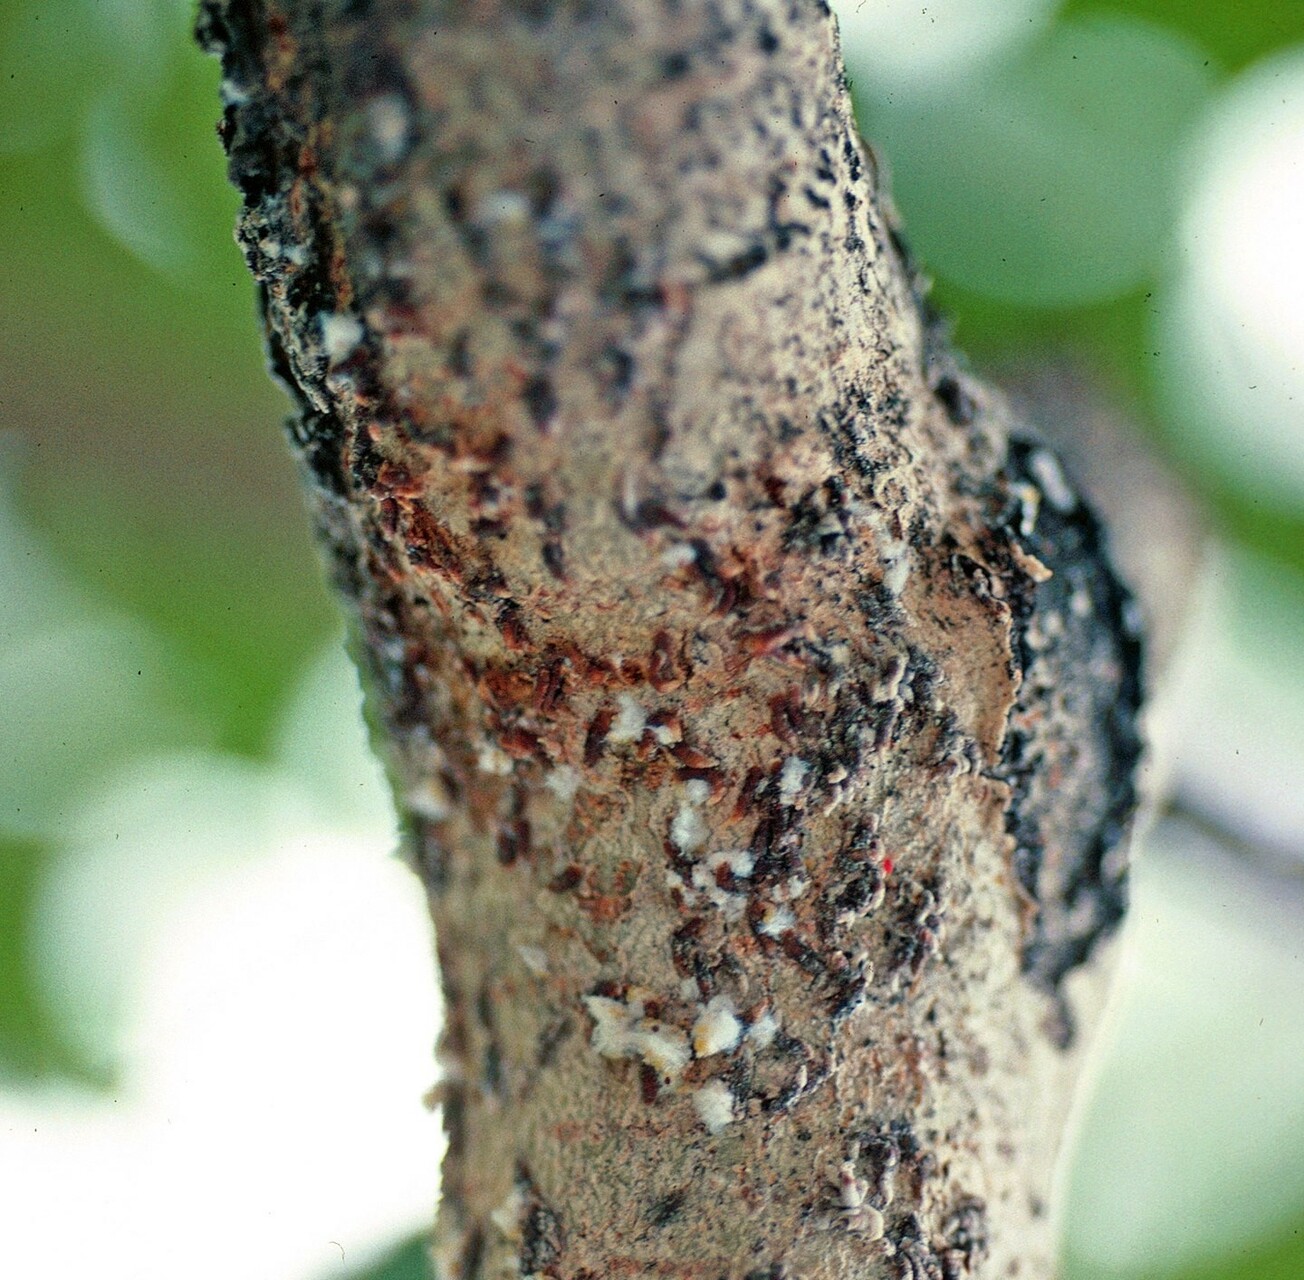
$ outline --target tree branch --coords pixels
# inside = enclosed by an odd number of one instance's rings
[[[447,1010],[442,1049],[449,1144],[435,1247],[442,1277],[870,1277],[1047,1276],[1053,1269],[1052,1177],[1080,1048],[1103,975],[1099,946],[1120,920],[1138,752],[1139,646],[1129,601],[1105,562],[1100,529],[1045,448],[1012,433],[1001,401],[958,370],[930,316],[851,118],[833,22],[823,5],[802,2],[332,3],[208,0],[200,36],[223,56],[231,175],[246,199],[238,236],[261,285],[272,364],[299,404],[291,427],[336,579],[353,612],[374,715],[436,923]]]

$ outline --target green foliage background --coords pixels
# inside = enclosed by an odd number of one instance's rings
[[[185,0],[0,0],[0,599],[0,682],[6,728],[0,772],[0,1071],[17,1080],[58,1073],[103,1088],[113,1065],[89,1060],[49,1003],[32,962],[30,908],[78,794],[122,760],[158,746],[189,747],[263,760],[288,691],[334,626],[278,423],[287,406],[262,369],[250,281],[231,239],[235,207],[215,138],[218,69],[192,47]],[[1304,40],[1304,11],[1279,0],[1138,0],[1113,5],[1069,0],[1044,34],[989,80],[909,98],[877,97],[850,47],[850,71],[864,129],[886,155],[913,248],[936,275],[936,296],[978,365],[1073,352],[1115,389],[1191,482],[1225,535],[1271,565],[1271,607],[1304,617],[1304,512],[1269,503],[1187,451],[1155,373],[1152,301],[1169,279],[1182,146],[1222,87],[1253,62]],[[1298,1221],[1244,1255],[1134,1280],[1287,1280],[1304,1275],[1304,1207]],[[414,1280],[424,1263],[411,1242],[364,1274],[376,1280]],[[1080,1262],[1070,1277],[1095,1280]],[[1123,29],[1119,17],[1154,25]]]

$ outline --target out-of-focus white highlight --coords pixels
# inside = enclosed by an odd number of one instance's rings
[[[1175,824],[1160,828],[1134,868],[1130,924],[1117,1024],[1089,1106],[1068,1196],[1070,1249],[1094,1274],[1165,1275],[1202,1258],[1242,1247],[1296,1215],[1304,1192],[1304,950],[1298,938],[1298,903],[1274,901],[1262,883],[1222,858],[1201,854],[1189,831]]]
[[[1166,308],[1158,344],[1173,416],[1181,422],[1194,463],[1217,470],[1266,500],[1297,507],[1304,499],[1304,241],[1299,232],[1304,208],[1304,57],[1298,50],[1271,59],[1238,80],[1220,105],[1194,156],[1192,189],[1185,218],[1183,275]]]
[[[845,47],[855,47],[855,64],[874,76],[874,93],[908,92],[915,87],[927,90],[930,80],[968,72],[1041,32],[1057,6],[1057,0],[941,0],[925,5],[916,0],[835,0],[834,6]]]
[[[438,1010],[428,916],[418,881],[396,858],[383,785],[363,743],[355,678],[340,654],[312,674],[286,725],[281,765],[268,769],[217,759],[159,757],[125,774],[88,803],[74,831],[80,846],[52,887],[43,922],[51,980],[66,1003],[76,992],[123,1005],[115,1049],[123,1086],[115,1099],[70,1095],[66,1090],[0,1095],[0,1201],[6,1205],[5,1266],[31,1280],[56,1280],[93,1271],[102,1280],[229,1280],[317,1280],[339,1273],[425,1223],[432,1214],[442,1143],[439,1121],[420,1101],[432,1082]],[[118,971],[122,988],[92,981],[96,972]]]
[[[1229,546],[1212,553],[1195,591],[1193,615],[1166,692],[1172,718],[1162,727],[1165,745],[1171,744],[1176,788],[1201,813],[1222,823],[1228,829],[1282,853],[1304,856],[1304,732],[1304,636],[1299,627],[1299,595],[1289,575]]]
[[[0,826],[9,834],[63,840],[66,820],[79,806],[82,791],[123,739],[131,736],[144,750],[204,737],[180,706],[177,694],[177,660],[161,640],[136,619],[111,612],[71,580],[57,559],[15,518],[10,506],[4,436],[0,434],[0,722]]]

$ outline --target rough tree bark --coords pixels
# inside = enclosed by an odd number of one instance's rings
[[[372,0],[207,0],[199,34],[225,65],[223,137],[245,205],[238,236],[261,287],[272,366],[298,402],[291,428],[337,583],[352,611],[374,717],[436,923],[447,1018],[442,1047],[448,1146],[435,1248],[441,1276],[792,1278],[1049,1276],[1054,1270],[1053,1176],[1081,1051],[1107,969],[1101,945],[1120,921],[1138,755],[1139,643],[1133,607],[1105,559],[1100,528],[1049,452],[1012,425],[1001,401],[959,369],[927,304],[851,115],[832,17],[817,0]]]

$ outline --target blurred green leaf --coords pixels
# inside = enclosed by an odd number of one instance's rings
[[[1171,32],[1115,15],[1062,23],[1014,57],[916,95],[876,99],[862,93],[859,116],[867,136],[881,143],[912,241],[930,270],[974,293],[1025,306],[1070,307],[1127,293],[1158,268],[1177,206],[1177,148],[1207,101],[1211,79],[1201,50]]]
[[[958,348],[977,363],[996,364],[1037,361],[1048,352],[1062,354],[1067,348],[1090,358],[1105,375],[1136,395],[1143,395],[1150,385],[1151,353],[1145,349],[1154,310],[1153,293],[1147,285],[1093,304],[1056,310],[1011,303],[980,294],[941,277],[935,281],[931,298],[950,321]]]
[[[43,999],[29,945],[31,912],[49,852],[44,844],[0,831],[0,1074],[26,1080],[57,1075],[102,1088],[110,1082],[87,1065],[73,1047]]]
[[[3,0],[0,4],[0,153],[38,151],[81,127],[90,100],[112,86],[128,86],[138,95],[152,92],[170,64],[182,53],[190,21],[189,6],[174,0]]]
[[[165,272],[180,272],[195,255],[196,246],[186,236],[186,223],[193,220],[174,183],[175,169],[150,146],[143,125],[144,108],[128,92],[117,90],[100,95],[88,114],[85,148],[85,177],[88,204],[109,232],[145,263]]]
[[[1219,525],[1230,541],[1238,541],[1293,575],[1297,590],[1304,587],[1304,517],[1290,515],[1270,506],[1257,502],[1253,495],[1223,484],[1220,477],[1204,470],[1192,472],[1188,467],[1187,474],[1192,487],[1209,505]]]
[[[266,382],[249,380],[259,366],[252,283],[232,239],[238,196],[225,180],[225,161],[214,129],[220,114],[217,63],[192,47],[179,28],[172,62],[160,77],[103,77],[80,102],[77,134],[54,142],[41,154],[0,154],[0,220],[7,250],[0,258],[0,294],[8,303],[0,322],[22,340],[5,350],[5,363],[21,367],[21,347],[63,343],[80,357],[71,370],[115,372],[131,387],[131,364],[157,374],[160,344],[174,375],[212,374],[211,368],[196,368],[195,360],[215,351],[245,366],[231,369],[226,391],[241,400],[241,380],[266,394]],[[87,188],[87,168],[106,168],[116,154],[125,164],[123,175],[101,174],[99,180],[126,189],[110,194],[148,209],[149,191],[139,191],[143,181],[158,181],[181,223],[169,234],[178,246],[171,259],[140,269],[149,260],[124,243]]]
[[[1299,896],[1283,890],[1284,880],[1260,879],[1225,855],[1221,863],[1176,825],[1160,825],[1150,834],[1131,872],[1132,910],[1128,951],[1129,981],[1121,988],[1111,1017],[1108,1053],[1093,1074],[1083,1102],[1083,1123],[1069,1172],[1066,1238],[1070,1248],[1123,1276],[1139,1277],[1194,1264],[1253,1241],[1296,1213],[1304,1198],[1304,994],[1304,950],[1293,943],[1300,920]],[[1174,729],[1188,738],[1203,728],[1212,744],[1221,730],[1235,741],[1242,730],[1207,702],[1208,720],[1187,700],[1193,713]],[[1257,664],[1258,689],[1247,702],[1261,716],[1266,694],[1297,665],[1281,654],[1279,669]],[[1207,654],[1212,670],[1230,672],[1225,701],[1234,704],[1236,667],[1215,651]],[[1291,709],[1304,698],[1281,689],[1279,735],[1289,733]],[[1237,599],[1256,599],[1238,576]],[[1260,634],[1259,650],[1266,653],[1268,636]]]
[[[1187,0],[1079,0],[1065,0],[1062,12],[1065,17],[1125,11],[1130,15],[1155,21],[1190,37],[1212,53],[1219,63],[1231,70],[1237,70],[1269,52],[1304,38],[1304,7],[1293,0]]]
[[[361,1268],[347,1270],[340,1280],[434,1280],[434,1273],[430,1265],[428,1249],[428,1236],[423,1233],[403,1242],[384,1254],[377,1260]]]
[[[85,600],[71,585],[61,567],[14,514],[11,491],[12,450],[2,450],[0,454],[0,599],[5,603],[0,615],[0,654],[33,632],[57,629],[76,616],[85,605]]]
[[[7,3],[0,7],[0,154],[40,150],[75,128],[96,85],[112,70],[112,56],[92,24],[88,24],[82,0],[30,0],[26,3]]]
[[[101,601],[138,617],[178,655],[188,674],[181,692],[190,715],[207,722],[213,744],[246,755],[264,755],[279,708],[308,656],[316,652],[335,620],[311,544],[308,522],[279,423],[288,407],[262,367],[250,280],[231,238],[236,197],[225,186],[222,154],[211,127],[218,114],[215,63],[189,50],[150,112],[132,124],[158,165],[172,172],[177,205],[190,211],[177,239],[179,268],[165,275],[130,253],[93,218],[81,200],[77,147],[71,140],[43,157],[11,156],[0,161],[0,221],[5,226],[6,252],[0,259],[0,343],[5,426],[23,448],[17,498],[24,520]]]
[[[279,509],[267,514],[249,508],[247,500],[214,469],[177,480],[198,501],[188,513],[168,491],[167,465],[106,490],[97,488],[95,459],[71,462],[54,473],[29,474],[23,492],[25,510],[31,512],[65,563],[110,600],[151,624],[184,661],[187,682],[180,691],[187,711],[209,727],[214,745],[246,755],[265,756],[278,714],[305,661],[316,652],[334,624],[334,614],[308,543],[307,521],[298,495],[285,474]],[[272,423],[265,426],[271,443],[279,446]]]
[[[79,0],[83,18],[96,32],[104,47],[113,57],[115,69],[123,80],[132,82],[139,88],[158,79],[169,65],[184,53],[193,19],[191,11],[194,6],[181,0]]]
[[[1235,593],[1244,604],[1225,621],[1229,640],[1256,668],[1270,676],[1275,669],[1284,677],[1304,675],[1304,629],[1299,625],[1304,616],[1304,581],[1271,558],[1234,553]],[[1297,733],[1304,720],[1293,720],[1293,728]],[[1299,709],[1304,712],[1304,693],[1302,689]]]
[[[238,200],[225,177],[213,130],[217,109],[217,64],[194,52],[174,60],[166,76],[144,83],[123,83],[98,94],[86,114],[82,158],[84,195],[89,209],[111,235],[145,264],[166,274],[193,293],[206,294],[221,277],[222,263],[230,261],[230,241]]]
[[[849,66],[867,76],[874,92],[884,98],[895,92],[928,93],[933,85],[954,75],[957,67],[966,68],[1007,55],[1012,48],[1038,37],[1053,19],[1060,0],[947,0],[942,4],[922,4],[917,0],[844,0],[834,5]]]
[[[1204,1265],[1162,1278],[1162,1280],[1297,1280],[1304,1275],[1304,1220],[1300,1220],[1275,1236],[1237,1254],[1211,1261]]]
[[[1188,1267],[1177,1269],[1160,1266],[1149,1269],[1135,1280],[1299,1280],[1304,1274],[1304,1217],[1269,1237],[1243,1249]],[[1066,1259],[1065,1280],[1121,1280],[1117,1272],[1092,1265],[1084,1259],[1071,1255]]]
[[[184,713],[176,688],[180,671],[165,647],[141,627],[106,619],[72,617],[60,629],[33,632],[0,650],[0,706],[4,706],[5,746],[0,753],[0,824],[31,837],[59,829],[80,791],[111,761],[125,754],[204,741],[204,728]]]

